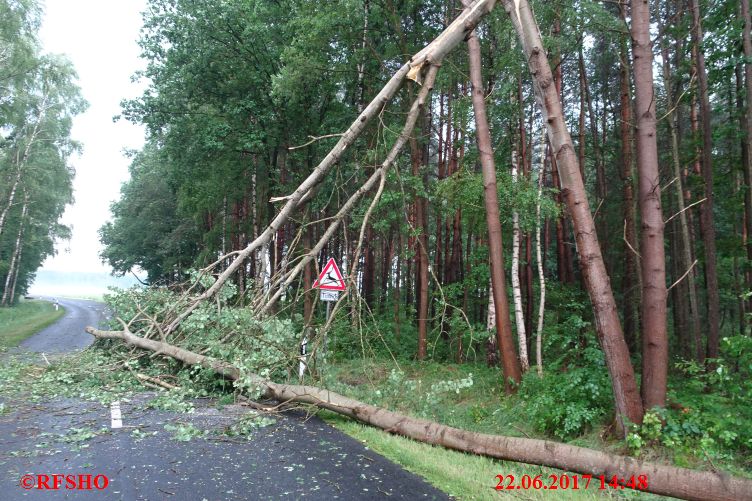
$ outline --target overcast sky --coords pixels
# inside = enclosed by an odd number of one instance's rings
[[[101,247],[96,230],[110,217],[109,210],[110,203],[118,198],[121,183],[128,178],[128,160],[121,154],[124,148],[132,149],[142,147],[144,134],[142,128],[123,120],[113,123],[112,117],[120,112],[119,104],[122,99],[137,97],[144,85],[131,83],[130,76],[145,65],[138,57],[139,49],[136,42],[141,25],[141,12],[145,7],[146,0],[103,1],[99,0],[46,0],[41,38],[45,52],[67,54],[77,70],[83,95],[90,105],[87,111],[75,119],[72,132],[73,138],[83,144],[83,152],[70,160],[76,171],[74,186],[75,203],[68,207],[63,217],[63,223],[72,226],[73,238],[58,245],[58,255],[45,261],[42,269],[66,271],[110,271],[109,267],[103,265],[98,256]]]

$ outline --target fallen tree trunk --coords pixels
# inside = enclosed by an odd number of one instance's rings
[[[647,480],[646,491],[691,500],[752,500],[752,480],[732,476],[722,472],[698,471],[651,463],[581,447],[542,440],[476,433],[405,415],[358,401],[327,390],[311,386],[279,384],[255,375],[243,376],[259,387],[265,397],[285,402],[306,403],[338,413],[384,430],[422,442],[460,451],[499,459],[551,467],[571,472],[605,477],[608,484],[615,475],[622,483],[643,474]],[[230,379],[240,379],[240,370],[231,364],[165,343],[137,336],[127,331],[103,331],[87,326],[86,331],[98,338],[120,339],[131,345],[177,359],[189,365],[197,365],[209,368]]]

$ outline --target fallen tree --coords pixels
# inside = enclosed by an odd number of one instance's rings
[[[643,474],[648,481],[644,491],[691,500],[752,500],[752,480],[732,476],[722,472],[698,471],[653,463],[585,448],[543,440],[476,433],[405,415],[358,401],[318,387],[277,383],[254,374],[241,374],[241,370],[230,363],[190,351],[167,343],[138,336],[130,332],[124,322],[124,331],[107,331],[86,327],[87,332],[100,339],[119,339],[130,345],[170,357],[192,366],[202,366],[232,380],[242,379],[249,381],[259,389],[262,396],[280,401],[309,404],[341,414],[389,432],[422,442],[464,452],[505,460],[557,468],[570,472],[605,477],[609,483],[614,476],[622,483]]]

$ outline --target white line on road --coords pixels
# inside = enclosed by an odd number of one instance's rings
[[[120,404],[119,400],[112,402],[110,407],[111,413],[111,428],[115,429],[122,428],[122,418]]]

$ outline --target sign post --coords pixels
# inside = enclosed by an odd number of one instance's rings
[[[300,346],[299,369],[299,379],[302,381],[306,367],[307,359],[307,347],[308,339],[307,335],[305,335],[302,342]]]
[[[331,303],[339,300],[339,292],[346,290],[345,282],[341,272],[334,258],[330,258],[313,284],[313,288],[319,289],[320,293],[320,300],[326,302],[326,321],[328,322],[331,311]],[[305,359],[304,346],[308,339],[304,339],[304,344],[301,344],[301,359],[299,371],[301,380],[305,369],[304,364]]]
[[[342,275],[338,267],[334,258],[330,258],[312,287],[320,289],[320,300],[327,302],[327,314],[326,318],[328,322],[330,311],[330,303],[339,300],[339,292],[347,289]]]

